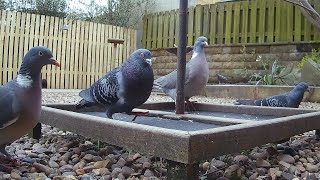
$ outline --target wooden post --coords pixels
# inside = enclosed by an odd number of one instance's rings
[[[195,180],[200,178],[198,176],[199,172],[199,166],[196,162],[196,164],[185,164],[172,161],[170,161],[168,160],[167,168],[168,172],[167,177],[168,180],[190,180]]]
[[[187,10],[188,5],[188,1],[182,0],[180,0],[179,19],[179,35],[178,33],[179,40],[179,44],[177,52],[178,57],[177,64],[177,79],[176,88],[177,86],[176,95],[176,113],[179,114],[184,114],[185,109],[185,105],[184,86],[185,82],[186,62],[186,55],[187,35],[187,18],[188,8]]]

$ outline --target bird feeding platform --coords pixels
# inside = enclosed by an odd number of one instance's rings
[[[163,102],[161,103],[148,103],[144,104],[133,111],[149,111],[149,116],[144,117],[140,116],[132,122],[133,116],[120,113],[114,114],[114,119],[108,119],[105,114],[105,110],[97,107],[93,107],[76,110],[74,104],[48,104],[42,107],[40,122],[49,125],[87,137],[94,138],[110,144],[131,149],[138,152],[164,158],[168,160],[168,179],[198,179],[199,168],[199,162],[203,160],[207,160],[220,155],[237,152],[267,143],[276,142],[307,131],[320,129],[320,112],[314,110],[294,108],[284,108],[228,105],[220,105],[200,103],[194,103],[195,111],[185,114],[179,115],[174,112],[175,104],[172,102]]]

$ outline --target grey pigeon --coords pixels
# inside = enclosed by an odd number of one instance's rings
[[[41,110],[41,75],[40,75],[42,67],[49,64],[60,66],[58,62],[54,59],[51,51],[47,47],[38,46],[30,49],[24,57],[18,74],[16,78],[5,84],[0,87],[0,152],[6,157],[1,157],[7,160],[16,161],[5,150],[6,145],[12,142],[26,134],[36,125],[39,119]]]
[[[262,106],[283,107],[285,107],[298,108],[303,98],[304,94],[305,91],[309,91],[309,87],[307,83],[303,82],[301,82],[295,86],[290,92],[262,99],[254,100],[238,100],[236,101],[236,105],[243,105]]]
[[[222,83],[226,83],[228,80],[226,77],[221,74],[217,73],[217,78],[219,82],[219,84]]]
[[[205,46],[208,46],[208,41],[206,37],[200,36],[196,41],[194,45],[193,54],[191,59],[186,65],[185,86],[184,90],[185,98],[186,103],[190,103],[189,99],[193,96],[198,95],[204,90],[208,81],[209,75],[209,70],[208,65],[205,54],[204,49]],[[159,78],[154,81],[154,88],[159,89],[164,93],[171,97],[176,102],[176,90],[177,74],[177,70],[174,71],[165,76]]]
[[[146,49],[138,49],[130,55],[126,61],[119,67],[116,68],[109,72],[103,77],[98,80],[89,88],[80,92],[79,94],[82,99],[76,106],[77,110],[84,107],[89,107],[95,105],[101,105],[107,107],[106,113],[108,118],[112,118],[113,113],[119,113],[124,112],[128,114],[133,114],[132,109],[136,108],[145,102],[149,97],[151,93],[154,79],[153,71],[151,67],[151,61],[152,55],[150,51]]]

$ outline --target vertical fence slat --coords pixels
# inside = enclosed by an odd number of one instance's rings
[[[203,8],[203,31],[202,35],[206,37],[209,37],[209,28],[210,24],[209,22],[210,18],[209,9],[209,5],[204,5]]]
[[[265,23],[266,15],[266,8],[267,8],[266,4],[266,0],[260,0],[259,10],[259,14],[258,29],[259,27],[258,32],[258,38],[259,36],[258,41],[260,43],[264,43],[265,39],[265,27],[266,21]]]
[[[61,50],[62,42],[63,40],[62,33],[64,25],[64,24],[68,24],[64,22],[66,20],[59,18],[58,23],[58,31],[56,33],[57,41],[56,54],[56,58],[59,59],[63,59],[62,54],[66,49]],[[56,71],[56,88],[66,88],[65,85],[65,80],[66,79],[62,78],[62,73],[63,75],[66,74],[62,72],[63,70],[63,68],[61,67],[53,67]],[[68,31],[70,31],[69,29]],[[68,47],[70,47],[69,45]]]
[[[71,54],[70,55],[70,66],[69,75],[70,83],[69,87],[70,89],[74,89],[76,87],[75,80],[76,79],[75,74],[75,69],[77,69],[77,67],[75,65],[75,61],[77,61],[76,57],[75,59],[76,43],[76,32],[77,28],[76,23],[75,21],[71,21],[70,24],[68,24],[70,27],[69,31],[71,31],[71,39],[68,40],[72,42],[71,43],[70,50],[69,50]]]
[[[143,19],[143,30],[142,34],[143,32],[142,37],[142,47],[146,48],[147,46],[147,42],[146,44],[147,38],[147,33],[148,21],[147,16],[144,16]]]
[[[58,50],[56,49],[58,49],[57,45],[58,47],[59,35],[59,22],[60,22],[58,17],[55,17],[54,20],[54,29],[53,44],[52,51],[55,57],[58,57]],[[57,76],[57,70],[60,68],[56,67],[52,67],[52,83],[53,87],[51,88],[57,88],[59,85],[55,82],[57,82],[57,78],[60,78],[58,77]]]
[[[268,29],[267,36],[267,42],[269,42],[270,43],[274,41],[274,19],[275,15],[274,17],[275,12],[274,10],[275,4],[275,0],[269,0],[268,3],[268,19],[267,17],[268,21],[267,24],[268,26],[267,31]]]
[[[6,26],[7,26],[6,23],[6,15],[7,11],[2,10],[1,13],[1,22],[2,26],[0,28],[1,28],[0,31],[0,57],[3,57],[3,52],[5,44],[4,42],[5,38],[5,34],[4,34]],[[2,70],[6,68],[3,67],[4,59],[4,57],[1,62],[0,60],[0,83],[3,84],[4,84],[5,81],[3,77],[4,71]]]
[[[95,76],[96,72],[97,60],[96,56],[97,40],[97,23],[95,23],[93,24],[92,43],[92,48],[90,62],[91,60],[91,71],[90,76],[91,77],[90,80],[92,85],[94,83],[96,79],[95,80],[96,74]]]
[[[95,74],[95,81],[99,79],[101,76],[102,78],[102,70],[100,70],[100,64],[101,66],[100,62],[102,55],[100,50],[102,49],[101,44],[102,44],[101,39],[102,30],[101,29],[101,24],[97,24],[97,28],[96,43],[97,43],[96,46],[96,58],[95,71],[94,76]],[[72,63],[70,68],[72,68],[73,64]]]
[[[105,54],[104,49],[105,43],[104,45],[105,39],[104,40],[105,36],[104,32],[105,34],[104,27],[105,27],[102,23],[100,26],[100,35],[98,36],[99,38],[99,51],[100,49],[99,56],[99,77],[101,77],[107,72],[102,69],[104,69],[103,66],[103,62],[105,61],[104,56]],[[125,41],[126,43],[126,38]]]
[[[59,56],[61,57],[56,57],[59,59],[61,66],[61,76],[60,87],[61,87],[67,88],[67,84],[65,87],[64,83],[68,84],[67,83],[65,80],[65,77],[68,72],[68,70],[66,68],[66,61],[67,61],[71,60],[67,58],[66,55],[67,50],[69,50],[69,47],[66,45],[67,41],[67,35],[69,30],[70,32],[70,25],[68,24],[68,20],[64,20],[64,21],[60,23],[62,23],[62,26],[66,25],[69,28],[67,29],[59,29],[62,31],[58,34],[61,36],[62,36],[62,41],[60,45],[60,46],[62,50],[60,55]]]
[[[22,62],[22,61],[24,54],[25,50],[24,49],[25,31],[26,31],[26,13],[22,13],[21,15],[21,19],[20,34],[18,49],[18,54],[19,52],[18,56],[17,61],[18,59],[18,68],[19,68]],[[0,45],[0,49],[2,46],[3,45]],[[1,31],[0,34],[2,34]],[[0,67],[1,68],[1,64]],[[0,77],[1,80],[1,76]],[[0,70],[1,72],[1,69]],[[1,73],[0,74],[1,75]]]
[[[293,31],[294,33],[293,26],[293,4],[291,3],[285,3],[285,5],[287,8],[287,30],[286,32],[287,38],[286,37],[287,41],[293,41]]]
[[[299,8],[300,7],[295,6],[295,26],[294,37],[294,41],[298,42],[301,41],[302,25],[302,14]]]
[[[108,71],[110,71],[112,67],[112,57],[113,57],[112,55],[113,51],[112,53],[113,44],[109,43],[108,44],[108,56],[107,61],[108,61],[107,63]],[[112,26],[110,25],[108,25],[108,38],[112,38]],[[149,41],[148,39],[147,41]]]
[[[154,16],[153,17],[153,23],[152,28],[153,26],[152,31],[152,48],[156,48],[157,46],[157,34],[158,28],[157,24],[158,26],[158,22],[157,20],[158,16],[156,15]]]
[[[217,6],[218,5],[214,4],[210,6],[210,24],[209,29],[210,27],[209,43],[212,45],[215,44],[216,32],[217,24],[216,19],[217,9],[216,11]]]
[[[13,58],[14,62],[13,67],[13,78],[15,78],[17,76],[18,72],[19,63],[18,65],[19,59],[19,51],[16,49],[19,49],[19,43],[21,31],[21,12],[17,12],[17,14],[15,24],[14,43],[13,47],[14,49],[13,54],[14,52]]]
[[[171,11],[170,12],[169,27],[169,42],[168,46],[171,47],[173,47],[175,34],[174,35],[175,31],[175,11],[173,10]]]
[[[194,35],[194,11],[195,11],[194,7],[190,7],[188,11],[188,34],[187,41],[189,46],[192,46],[193,45]],[[164,47],[166,47],[165,44]]]
[[[247,43],[248,41],[248,31],[249,25],[248,21],[249,15],[249,2],[247,1],[243,1],[245,2],[241,2],[243,7],[243,13],[242,18],[243,16],[242,26],[241,43]]]
[[[287,41],[287,6],[286,6],[284,1],[281,0],[280,3],[279,8],[280,6],[280,15],[281,13],[280,17],[281,21],[280,19],[280,41],[284,42]]]
[[[3,64],[3,71],[4,71],[3,75],[4,83],[8,82],[8,67],[9,63],[8,65],[9,57],[8,53],[9,47],[9,38],[10,26],[11,14],[12,16],[11,12],[8,12],[6,17],[8,18],[6,18],[5,31],[4,47]]]
[[[75,66],[74,71],[74,87],[72,88],[77,89],[81,88],[80,87],[79,84],[80,82],[78,81],[79,77],[79,55],[80,47],[80,43],[78,38],[80,38],[80,22],[78,21],[75,22],[76,28],[76,32],[74,37],[73,37],[75,40],[75,46],[74,59],[75,63],[74,68]]]
[[[163,13],[160,13],[158,19],[158,26],[157,30],[158,29],[157,37],[156,41],[157,39],[157,46],[155,47],[159,48],[162,48],[163,46],[163,41],[162,43],[163,39],[162,41],[163,35]]]
[[[250,1],[251,3],[251,7],[250,24],[250,43],[256,43],[256,39],[257,25],[257,1]]]
[[[218,10],[218,20],[217,24],[218,28],[217,35],[217,42],[218,44],[222,44],[223,42],[224,21],[224,3],[219,3],[217,8]]]
[[[79,82],[77,87],[82,89],[86,87],[84,79],[85,79],[85,75],[83,69],[83,65],[86,60],[85,60],[84,56],[85,48],[84,43],[85,45],[85,34],[86,22],[82,21],[80,23],[80,35],[76,37],[79,37],[80,39],[79,46],[79,61],[78,82]]]
[[[38,46],[39,44],[39,36],[40,32],[39,34],[40,28],[40,15],[35,15],[35,26],[34,41],[33,46]]]
[[[238,42],[239,44],[239,38],[240,22],[240,3],[238,2],[239,3],[234,3],[234,19],[233,34],[233,43],[237,44]]]
[[[203,31],[202,26],[202,21],[203,15],[202,17],[203,11],[203,6],[199,5],[197,5],[195,9],[195,23],[194,21],[195,29],[195,39],[196,39],[200,36],[201,36],[203,32],[202,29]]]
[[[232,23],[233,25],[232,18],[232,3],[226,3],[226,10],[225,8],[226,12],[226,18],[225,27],[226,25],[224,32],[225,44],[230,44],[231,42],[231,37]]]
[[[147,16],[148,18],[148,22],[147,35],[147,39],[146,48],[149,49],[152,47],[152,36],[153,16],[151,15]],[[157,15],[153,15],[155,16]]]
[[[88,40],[88,47],[87,60],[87,64],[86,68],[87,72],[87,86],[90,86],[92,84],[91,79],[91,68],[93,59],[92,58],[92,43],[93,27],[94,23],[92,22],[90,22],[89,25],[89,32],[87,31],[88,35],[89,33]]]
[[[13,78],[13,68],[15,59],[14,58],[14,33],[16,26],[16,16],[17,12],[13,12],[11,17],[10,26],[10,33],[9,38],[10,38],[9,42],[9,46],[8,63],[8,81],[12,80]]]
[[[163,30],[163,47],[168,47],[168,40],[169,36],[168,38],[169,28],[169,13],[167,10],[164,14],[164,20],[163,25],[164,23],[163,27],[164,25]]]
[[[45,24],[45,20],[46,16],[42,15],[40,17],[40,25],[39,29],[40,27],[39,36],[39,46],[45,46],[44,44],[44,40],[45,34],[44,36]],[[47,66],[44,66],[42,69],[41,77],[42,79],[46,79],[46,70]]]
[[[178,41],[179,27],[179,10],[178,10],[176,11],[175,12],[175,25],[174,29],[175,29],[174,43],[177,45],[178,45]]]

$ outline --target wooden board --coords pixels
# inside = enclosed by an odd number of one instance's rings
[[[301,109],[291,108],[260,107],[248,106],[230,106],[196,103],[196,109],[200,111],[214,111],[243,113],[270,114],[277,114],[286,117],[274,117],[273,119],[262,121],[244,121],[239,124],[219,126],[198,130],[189,131],[160,127],[155,124],[150,124],[146,125],[136,122],[121,121],[102,117],[74,112],[75,108],[74,104],[52,104],[42,108],[41,118],[41,122],[65,130],[73,132],[77,134],[96,139],[115,145],[131,149],[140,152],[164,158],[169,160],[189,164],[197,163],[220,155],[232,153],[279,140],[314,129],[320,129],[320,122],[316,120],[320,117],[320,112]],[[140,107],[145,108],[152,114],[175,114],[171,112],[160,111],[160,109],[173,107],[174,103],[147,103]],[[205,117],[200,115],[185,114],[180,116],[188,117],[189,123],[199,122],[210,126],[213,122],[219,118],[209,116]],[[92,107],[83,109],[80,112],[100,111],[104,113],[103,109]],[[220,118],[221,121],[229,122],[237,120],[225,118]],[[175,119],[165,119],[168,121],[174,121],[177,123]],[[141,112],[143,109],[134,109]]]

